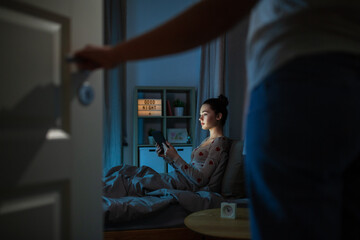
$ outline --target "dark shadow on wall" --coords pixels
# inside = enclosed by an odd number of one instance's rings
[[[229,99],[229,104],[228,109],[229,113],[227,126],[231,126],[231,130],[228,130],[228,136],[233,139],[243,139],[244,131],[243,132],[246,100],[246,95],[247,80],[246,65],[246,41],[249,22],[249,18],[247,17],[233,28],[226,36],[226,42],[227,46],[226,53],[226,81],[227,83],[225,93]]]
[[[44,86],[37,87],[31,91],[11,110],[0,110],[0,154],[1,158],[0,165],[0,183],[1,195],[9,193],[18,183],[25,171],[31,164],[42,145],[46,139],[46,135],[49,129],[56,127],[56,121],[60,114],[59,98],[60,88],[52,84]]]

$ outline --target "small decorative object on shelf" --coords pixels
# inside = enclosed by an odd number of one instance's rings
[[[161,116],[162,114],[162,100],[160,99],[138,99],[138,116]]]
[[[188,137],[187,139],[188,135],[186,128],[171,128],[167,129],[167,134],[168,132],[167,138],[170,143],[187,143]]]
[[[155,145],[155,140],[153,136],[152,137],[152,132],[156,130],[152,128],[150,128],[148,132],[148,137],[149,145]]]
[[[166,106],[167,116],[173,116],[173,113],[171,107],[170,102],[168,99],[166,102]]]
[[[175,116],[183,116],[185,103],[179,99],[176,99],[173,103],[174,108]]]

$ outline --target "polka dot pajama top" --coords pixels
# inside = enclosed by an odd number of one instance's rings
[[[213,140],[210,144],[204,145],[202,144],[209,139],[207,137],[200,146],[194,149],[191,155],[191,162],[187,163],[180,157],[174,160],[171,164],[173,167],[179,171],[192,182],[199,187],[205,186],[208,184],[211,177],[218,165],[223,161],[227,161],[230,144],[230,140],[225,137],[218,137]]]

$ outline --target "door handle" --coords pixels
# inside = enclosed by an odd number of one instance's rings
[[[93,102],[95,95],[94,91],[92,87],[89,83],[90,82],[86,81],[78,88],[77,97],[79,101],[82,105],[87,106],[91,104]]]
[[[73,88],[73,92],[72,96],[73,98],[75,94],[76,95],[78,100],[82,105],[86,106],[90,105],[93,101],[95,97],[95,93],[93,87],[92,87],[87,79],[91,73],[91,71],[87,70],[80,70],[82,71],[78,71],[71,74],[71,79]],[[69,57],[65,60],[69,63],[76,62],[81,60],[71,57]]]

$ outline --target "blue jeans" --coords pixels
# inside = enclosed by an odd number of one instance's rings
[[[327,240],[336,239],[360,239],[360,94],[360,56],[337,53],[301,57],[288,63],[267,77],[251,94],[246,133],[247,158],[245,164],[248,195],[250,199],[250,212],[252,239],[284,239],[288,240],[305,239]]]

